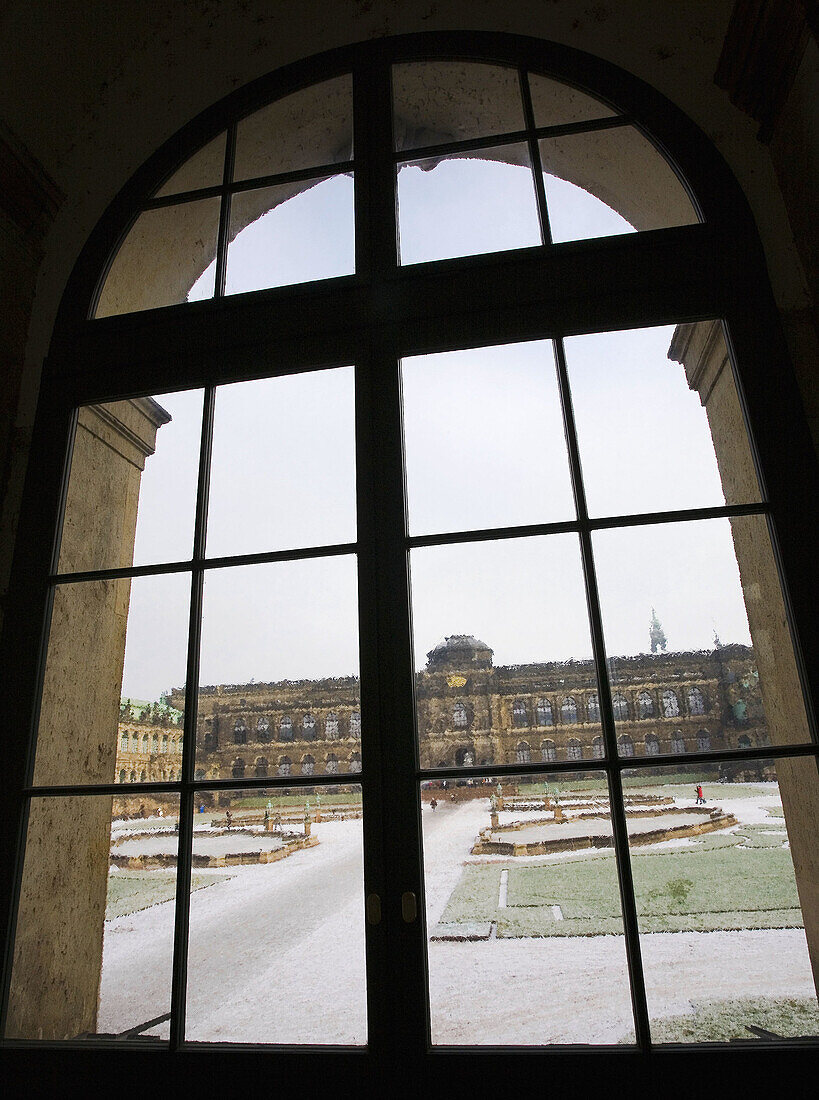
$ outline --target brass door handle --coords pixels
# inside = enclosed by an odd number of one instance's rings
[[[415,921],[417,914],[417,904],[415,894],[410,891],[402,893],[401,906],[402,917],[405,923],[409,924]]]

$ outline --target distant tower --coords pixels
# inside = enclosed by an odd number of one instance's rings
[[[660,622],[653,607],[652,606],[650,626],[650,646],[652,654],[660,651],[665,652],[667,644],[667,639]]]
[[[714,649],[721,649],[722,645],[720,638],[716,629],[715,628],[713,635]]]

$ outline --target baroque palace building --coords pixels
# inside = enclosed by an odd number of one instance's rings
[[[423,768],[600,759],[605,754],[596,681],[592,661],[569,661],[494,667],[492,649],[471,635],[451,635],[428,652],[426,667],[415,676],[421,764]],[[195,777],[200,780],[274,775],[353,774],[361,771],[359,689],[358,678],[347,678],[210,686],[200,688]],[[624,757],[765,746],[769,740],[752,648],[733,643],[706,651],[649,654],[611,659],[609,668],[620,752]],[[183,691],[178,688],[156,705],[124,699],[118,735],[117,775],[120,783],[178,778],[181,763]]]

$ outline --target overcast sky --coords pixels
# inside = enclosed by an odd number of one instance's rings
[[[541,342],[410,358],[403,365],[409,518],[412,534],[572,519],[574,512],[552,345]],[[355,541],[354,374],[352,367],[222,387],[217,393],[207,553],[225,555]],[[724,503],[704,409],[687,385],[682,367],[666,358],[673,327],[571,338],[566,348],[589,510],[593,517]],[[591,648],[577,535],[423,549],[411,553],[416,668],[424,667],[426,652],[447,633],[474,633],[494,649],[496,664],[589,657]],[[209,571],[205,583],[200,681],[204,684],[358,675],[357,591],[354,557]],[[750,642],[729,523],[725,520],[597,533],[593,539],[609,653],[647,652],[651,607],[656,607],[672,649],[709,648],[716,628],[723,642]],[[412,166],[401,173],[399,192],[400,237],[403,262],[537,243],[532,180],[524,168],[473,160],[441,162],[431,173]],[[247,227],[230,248],[227,284],[229,293],[353,271],[352,179],[343,176],[310,189]],[[143,475],[135,554],[137,565],[190,557],[202,397],[200,392],[157,396],[174,420],[162,428]],[[186,575],[137,579],[132,586],[123,694],[148,699],[184,682],[190,577]],[[621,217],[571,184],[548,179],[551,218],[581,237],[631,230]]]

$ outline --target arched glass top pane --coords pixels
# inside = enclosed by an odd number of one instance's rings
[[[535,123],[535,127],[559,126],[614,116],[616,112],[600,101],[565,84],[550,78],[531,73],[528,76]]]
[[[204,188],[222,185],[223,180],[226,139],[226,132],[223,132],[189,158],[184,163],[156,193],[157,197],[170,196]]]

